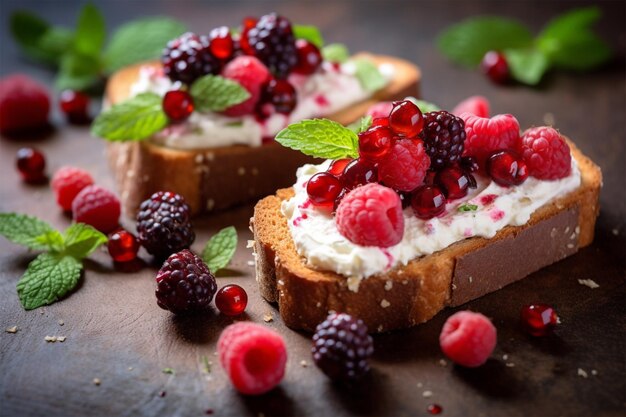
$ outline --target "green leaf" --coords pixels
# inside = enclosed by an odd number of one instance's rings
[[[332,62],[344,63],[349,59],[350,55],[348,48],[343,44],[335,43],[324,46],[321,51],[324,60]]]
[[[310,25],[294,25],[293,28],[294,37],[297,39],[303,39],[308,41],[313,44],[319,48],[322,48],[324,44],[324,41],[320,31],[317,27]]]
[[[59,27],[53,27],[37,16],[27,11],[16,11],[10,17],[10,30],[13,37],[24,53],[32,58],[48,64],[58,65],[63,53],[69,49],[73,40],[73,36],[72,32],[65,28]]]
[[[175,370],[172,368],[167,367],[162,369],[162,372],[165,374],[175,375]]]
[[[43,35],[39,40],[38,47],[42,53],[50,56],[51,61],[58,65],[60,64],[62,56],[71,49],[74,41],[74,34],[71,30],[61,27],[53,27],[43,34]]]
[[[465,203],[465,204],[459,206],[458,209],[459,212],[465,212],[476,211],[478,210],[478,206],[477,205]]]
[[[114,32],[104,54],[104,64],[106,73],[111,73],[131,64],[138,62],[156,59],[160,57],[165,46],[168,41],[175,38],[184,33],[186,29],[185,25],[173,19],[162,17],[151,17],[126,23]]]
[[[105,40],[106,35],[106,31],[104,19],[98,8],[89,2],[82,7],[78,20],[75,35],[74,47],[76,52],[82,55],[98,58],[100,57]]]
[[[366,59],[357,59],[353,61],[356,67],[356,71],[355,75],[358,79],[364,89],[371,92],[376,91],[384,87],[387,83],[387,81],[381,73],[375,63]]]
[[[413,102],[419,108],[422,113],[426,113],[441,110],[440,107],[435,104],[422,100],[414,98],[415,97],[408,97],[407,99]]]
[[[91,128],[91,132],[94,136],[103,138],[112,141],[117,141],[140,140],[147,138],[166,127],[168,123],[168,119],[162,109],[162,98],[156,94],[152,93],[142,93],[130,99],[115,105],[101,113],[94,121]]]
[[[502,50],[528,47],[532,45],[533,37],[530,31],[517,21],[498,17],[485,16],[467,19],[446,29],[437,39],[438,47],[443,54],[455,63],[468,67],[475,67],[480,63],[486,52],[493,50]]]
[[[64,232],[65,250],[65,254],[69,255],[79,260],[81,260],[89,255],[108,240],[106,236],[91,226],[83,223],[74,223]]]
[[[237,234],[236,230],[232,225],[221,230],[209,239],[202,253],[202,258],[209,268],[212,273],[214,273],[228,265],[236,250],[237,244]]]
[[[61,60],[59,72],[55,81],[55,87],[58,91],[68,89],[72,90],[85,91],[100,81],[100,63],[98,58],[89,55],[85,55],[78,52],[70,51],[64,55]]]
[[[35,241],[47,250],[54,252],[63,252],[65,249],[65,242],[62,234],[58,230],[54,230],[39,236],[35,238]]]
[[[545,27],[539,35],[539,39],[544,38],[554,38],[561,39],[566,38],[572,34],[580,31],[581,30],[588,30],[593,24],[599,20],[601,16],[601,12],[599,8],[595,6],[575,9],[559,16],[551,20]]]
[[[510,70],[512,77],[516,80],[525,84],[532,85],[538,84],[542,77],[549,67],[549,63],[546,57],[539,49],[532,48],[526,49],[516,49],[504,51]]]
[[[339,159],[347,157],[358,158],[358,137],[356,133],[336,122],[325,119],[314,119],[312,120],[304,120],[290,125],[278,133],[275,139],[282,145],[300,151],[305,154],[310,156],[329,159]]]
[[[372,116],[367,115],[369,116],[365,116],[351,124],[346,127],[351,130],[358,135],[360,133],[366,130],[371,126],[372,122]]]
[[[206,75],[196,80],[192,85],[190,91],[194,101],[195,109],[200,112],[207,111],[222,111],[230,107],[241,103],[245,101],[250,97],[250,93],[238,82],[220,76],[212,75]]]
[[[73,257],[60,254],[46,253],[42,253],[30,263],[25,273],[17,284],[17,289],[18,295],[23,306],[27,310],[29,310],[53,303],[73,289],[79,281],[82,267],[81,263]]]
[[[55,249],[51,242],[45,237],[50,233],[56,232],[54,228],[47,223],[35,217],[16,213],[0,213],[0,235],[15,243],[26,246],[35,250],[53,250]]]

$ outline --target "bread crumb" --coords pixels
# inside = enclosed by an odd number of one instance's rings
[[[204,155],[202,154],[197,154],[194,159],[197,165],[202,163],[204,159]]]
[[[595,376],[599,374],[598,373],[597,370],[593,369],[591,370],[591,374]]]
[[[583,377],[583,378],[587,378],[588,376],[587,372],[581,368],[578,368],[577,373],[577,375]]]
[[[255,264],[254,260],[248,260],[247,263],[248,266],[254,266]]]
[[[18,329],[18,327],[17,326],[13,326],[5,329],[5,330],[7,333],[11,333],[13,334],[17,333]]]
[[[403,280],[402,283],[403,285],[407,285],[408,284],[408,280]]]
[[[356,277],[352,276],[347,279],[348,289],[353,292],[357,293],[360,285],[361,279],[361,278]]]
[[[321,302],[318,301],[316,305],[317,308],[320,308],[321,306]]]
[[[382,324],[378,326],[377,329],[377,330],[379,333],[383,331],[384,328]]]
[[[239,167],[237,171],[238,175],[241,176],[245,175],[245,173],[246,171],[244,167]]]
[[[101,385],[101,380],[98,378],[94,378],[92,382],[93,382],[94,385],[99,386]]]
[[[429,398],[433,396],[433,392],[429,390],[425,390],[427,391],[423,391],[422,396],[425,398]]]
[[[564,231],[564,234],[568,234],[570,229],[570,228],[571,227],[567,226]]]
[[[387,291],[390,291],[392,289],[393,285],[393,281],[391,280],[387,280],[385,283],[384,289]]]
[[[576,232],[573,232],[570,236],[570,240],[574,240],[577,236]]]
[[[576,225],[575,232],[577,235],[580,234],[580,228],[581,227],[577,226]]]
[[[557,315],[557,316],[556,320],[557,324],[561,324],[562,322],[560,316]]]
[[[47,342],[51,342],[53,343],[57,341],[57,340],[56,336],[45,336],[44,339]]]
[[[59,319],[61,320],[58,320],[58,324],[61,326],[65,326],[63,325],[65,324],[63,320]]]
[[[457,288],[456,284],[452,283],[451,288],[452,286],[452,290],[456,290]]]
[[[508,360],[508,356],[507,354],[503,354],[502,356],[502,360],[506,361]]]
[[[134,368],[131,366],[127,368],[129,370],[127,371],[132,371]]]
[[[553,238],[555,237],[557,233],[557,229],[556,228],[552,228],[551,232],[550,233],[550,237]]]
[[[278,280],[277,283],[278,285],[282,286],[284,285],[284,281],[282,280]]]
[[[515,364],[513,363],[509,362],[504,365],[507,367],[511,367],[509,368],[515,367]]]
[[[208,199],[206,203],[206,208],[209,212],[210,211],[214,208],[215,202],[213,199]]]
[[[382,308],[386,308],[390,306],[391,304],[390,302],[385,299],[383,299],[380,304]]]
[[[445,359],[440,359],[439,361],[439,365],[443,367],[447,366],[447,361],[443,360]]]
[[[575,245],[570,243],[571,244],[567,244],[567,248],[572,249],[576,246]]]
[[[417,385],[418,388],[422,388],[423,386],[424,385],[420,382],[418,382]]]
[[[273,315],[269,312],[267,313],[265,313],[263,317],[264,322],[268,323],[273,321]]]
[[[247,240],[247,243],[246,248],[253,248],[255,243],[255,240]]]
[[[308,364],[306,360],[301,360],[300,365],[305,368],[309,365]]]
[[[614,228],[612,229],[612,233],[614,236],[618,236],[619,234],[619,230],[618,228]]]
[[[600,286],[594,280],[590,279],[578,279],[578,283],[582,285],[586,286],[592,289],[599,288]]]
[[[208,161],[213,161],[215,157],[214,153],[210,152],[206,152],[208,153],[205,153],[205,157],[207,160]]]
[[[65,336],[57,336],[57,341],[62,343],[63,342],[67,339],[66,338]]]

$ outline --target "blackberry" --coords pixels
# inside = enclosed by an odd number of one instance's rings
[[[197,256],[190,251],[186,249],[172,255],[166,260],[156,276],[157,287],[155,292],[158,306],[174,313],[203,310],[208,308],[217,290],[216,280],[209,270],[208,266]]]
[[[205,36],[201,36],[188,32],[179,37],[170,41],[167,45],[163,52],[162,59],[165,74],[173,81],[180,81],[189,85],[198,78],[208,74],[218,74],[220,70],[220,61],[214,57],[210,50],[210,39]]]
[[[174,193],[161,191],[154,194],[140,205],[140,210],[137,216],[137,225],[138,239],[147,251],[159,259],[163,259],[175,252],[188,248],[193,243],[195,236],[190,223],[190,209],[182,196]]]
[[[271,13],[260,18],[254,27],[247,32],[247,44],[251,52],[265,64],[274,74],[277,78],[285,78],[289,73],[298,63],[298,55],[291,23],[285,18],[274,13]]]
[[[362,321],[344,313],[334,314],[328,316],[326,320],[317,326],[313,339],[313,346],[312,351],[314,362],[324,373],[332,379],[348,380],[358,378],[369,370],[368,358],[373,354],[373,342],[368,333],[368,329]]]
[[[419,137],[424,141],[425,149],[431,160],[431,169],[438,170],[448,165],[458,162],[463,152],[466,135],[464,121],[460,118],[446,111],[436,111],[424,114],[424,127]]]

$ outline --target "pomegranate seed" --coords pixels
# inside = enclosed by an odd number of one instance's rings
[[[440,405],[436,404],[430,404],[429,406],[428,404],[427,410],[430,414],[435,415],[442,414],[440,413],[444,410],[443,409]]]
[[[496,51],[489,51],[484,56],[481,63],[481,68],[484,74],[486,74],[494,83],[503,84],[509,80],[509,67],[506,59],[504,55]]]
[[[310,200],[317,205],[331,205],[339,195],[343,188],[339,179],[335,176],[327,172],[320,172],[310,178],[307,184],[307,192]]]
[[[377,168],[375,164],[364,159],[359,158],[352,161],[346,166],[341,176],[341,181],[344,187],[350,190],[362,185],[369,183],[377,182],[378,178]]]
[[[241,50],[247,55],[255,55],[254,49],[250,45],[248,39],[248,33],[251,29],[255,27],[258,21],[258,19],[251,17],[245,17],[242,22],[242,30],[239,42]]]
[[[84,124],[89,122],[90,118],[88,114],[88,110],[90,99],[88,96],[80,92],[71,90],[65,90],[61,92],[59,101],[61,109],[65,114],[68,121],[73,124]]]
[[[222,27],[215,28],[209,33],[210,44],[209,48],[211,53],[217,58],[223,60],[228,60],[232,56],[234,49],[233,39],[230,33],[230,29],[225,26],[220,26]]]
[[[439,186],[441,186],[448,200],[456,199],[464,197],[467,194],[469,186],[469,181],[467,175],[462,170],[457,167],[448,167],[437,173],[435,181]]]
[[[407,100],[394,103],[394,106],[389,116],[389,125],[394,132],[410,138],[418,135],[422,131],[424,123],[422,112],[420,110],[415,104]]]
[[[185,120],[190,116],[194,109],[193,99],[190,94],[185,91],[179,90],[173,90],[166,93],[163,100],[163,110],[172,122],[181,122]]]
[[[297,96],[295,88],[286,80],[273,79],[266,83],[263,102],[271,103],[276,111],[276,112],[284,114],[291,114],[297,103]]]
[[[383,126],[388,127],[389,125],[389,118],[387,117],[379,117],[381,118],[377,118],[373,119],[371,127],[378,126]]]
[[[465,156],[460,159],[460,165],[463,170],[470,172],[474,172],[478,171],[479,167],[478,163],[475,158],[474,158],[470,156]]]
[[[129,232],[123,229],[121,229],[110,234],[107,246],[109,254],[115,262],[128,262],[136,259],[139,248],[139,244],[135,236]]]
[[[393,134],[389,128],[382,126],[375,126],[359,134],[359,155],[363,158],[373,160],[380,158],[388,152],[391,146]]]
[[[552,307],[542,304],[525,305],[521,311],[521,321],[522,325],[527,332],[533,336],[543,336],[551,332],[558,322],[558,316]]]
[[[445,196],[439,187],[430,185],[424,185],[415,190],[411,201],[411,205],[416,216],[421,219],[429,219],[438,215],[444,212],[446,204],[446,200]]]
[[[229,316],[235,316],[244,312],[247,305],[248,299],[246,291],[238,285],[232,284],[222,287],[217,293],[215,299],[215,303],[220,312]]]
[[[353,159],[349,158],[344,158],[346,159],[339,159],[332,162],[329,167],[327,171],[329,173],[338,177],[342,174],[345,168]]]
[[[30,148],[22,148],[17,151],[16,164],[17,168],[25,182],[30,183],[37,183],[44,182],[46,178],[44,171],[46,163],[44,155],[36,149]]]
[[[345,195],[350,191],[345,188],[343,188],[339,195],[335,198],[335,200],[333,204],[333,213],[336,212],[337,209],[339,204],[345,196]]]
[[[528,178],[528,170],[525,162],[510,151],[500,151],[493,154],[487,161],[487,171],[492,179],[498,184],[502,186],[519,185],[523,183]]]
[[[293,68],[293,72],[306,75],[312,74],[317,71],[323,61],[320,50],[313,44],[303,39],[298,39],[296,42],[296,49],[298,61],[295,67]]]

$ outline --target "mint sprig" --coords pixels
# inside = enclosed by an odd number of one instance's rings
[[[293,25],[293,31],[295,39],[303,39],[313,44],[319,48],[322,48],[324,44],[324,41],[320,31],[316,26],[308,25]]]
[[[238,239],[236,230],[232,225],[221,230],[211,237],[205,246],[202,253],[202,258],[209,268],[212,273],[215,273],[219,270],[227,266],[235,253]]]
[[[371,61],[366,59],[355,59],[353,62],[356,68],[355,75],[365,90],[372,92],[376,91],[384,87],[387,83],[387,81],[380,71],[377,65]]]
[[[367,115],[363,117],[347,126],[346,127],[351,130],[358,135],[358,134],[363,132],[367,130],[371,125],[373,120],[372,116]]]
[[[350,129],[345,127],[338,123],[327,119],[313,119],[311,120],[303,120],[288,126],[276,135],[276,141],[282,145],[301,152],[310,156],[329,159],[354,158],[358,158],[358,137],[356,133]]]
[[[242,85],[235,81],[220,76],[212,75],[206,75],[196,80],[191,86],[190,91],[194,101],[195,109],[199,111],[222,111],[230,107],[241,103],[250,98],[250,93]]]
[[[349,59],[350,55],[348,48],[343,44],[338,43],[335,43],[324,46],[321,51],[323,59],[331,62],[344,63]]]
[[[440,107],[433,103],[426,101],[414,98],[415,97],[409,97],[406,99],[412,102],[419,108],[422,113],[426,113],[441,110]]]
[[[468,212],[477,211],[478,209],[478,205],[466,203],[464,203],[458,207],[458,211],[461,212]]]

